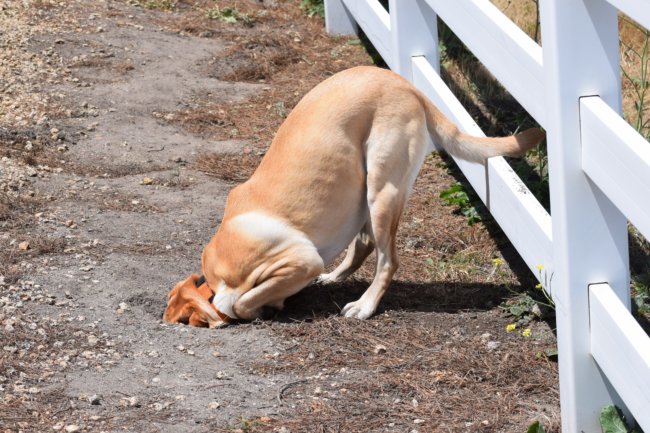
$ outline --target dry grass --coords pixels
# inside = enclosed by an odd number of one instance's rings
[[[48,254],[58,254],[64,251],[66,244],[65,239],[42,236],[27,235],[19,230],[13,230],[10,232],[5,232],[10,237],[0,237],[0,275],[4,277],[5,283],[10,284],[16,283],[23,275],[25,270],[21,265],[22,262],[32,260],[36,257]],[[21,242],[28,242],[29,246],[28,250],[21,250],[18,244]]]
[[[248,179],[253,173],[260,161],[259,157],[249,155],[227,154],[206,154],[199,157],[195,167],[208,174],[230,182],[242,182]]]
[[[315,427],[312,431],[335,432],[340,431],[355,432],[404,431],[417,426],[413,420],[423,420],[420,428],[426,431],[524,431],[529,422],[541,417],[548,431],[559,431],[556,402],[558,391],[555,382],[556,366],[540,354],[546,346],[554,343],[553,337],[541,331],[535,338],[526,338],[503,331],[506,321],[494,314],[482,312],[450,315],[438,314],[388,312],[368,322],[350,321],[339,317],[317,318],[313,321],[287,324],[275,323],[269,326],[287,346],[282,354],[254,364],[260,374],[299,373],[308,379],[289,383],[280,389],[276,399],[286,408],[295,406],[292,418],[281,418],[254,425],[250,432],[275,431],[280,425],[299,432],[307,426]],[[487,342],[494,340],[502,342],[497,350],[488,349]]]
[[[239,42],[231,47],[221,54],[218,61],[214,62],[210,72],[211,77],[224,81],[249,82],[257,82],[270,79],[278,72],[293,64],[297,63],[302,60],[302,56],[292,37],[288,34],[279,34],[270,36],[256,36]]]

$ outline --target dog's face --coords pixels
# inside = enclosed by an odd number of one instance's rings
[[[227,323],[219,317],[208,300],[213,294],[207,285],[203,284],[199,287],[195,286],[200,276],[194,274],[180,282],[169,292],[167,305],[162,320],[173,323],[181,323],[188,324],[192,326],[213,328],[225,325]]]

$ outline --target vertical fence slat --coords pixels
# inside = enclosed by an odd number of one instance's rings
[[[410,81],[412,81],[412,57],[424,56],[439,72],[438,36],[437,27],[437,17],[431,8],[422,0],[390,0],[389,6],[391,23],[392,53],[394,67],[392,69]]]
[[[603,377],[590,354],[589,305],[588,294],[589,284],[608,281],[622,300],[630,294],[627,273],[628,254],[626,220],[607,198],[586,177],[581,168],[579,98],[598,94],[613,107],[619,107],[620,81],[617,11],[605,2],[589,0],[546,0],[540,3],[545,78],[548,144],[553,235],[554,276],[553,282],[556,305],[560,379],[560,393],[563,433],[600,432],[598,417],[601,408],[619,399]]]
[[[344,4],[342,0],[325,0],[324,3],[326,30],[329,34],[336,35],[350,35],[358,33],[358,27],[355,21],[349,11]]]

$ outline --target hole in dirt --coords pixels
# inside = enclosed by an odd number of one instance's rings
[[[126,299],[126,303],[131,306],[136,306],[141,308],[148,314],[157,318],[161,318],[166,306],[166,301],[162,298],[152,296],[148,293],[140,293],[130,297]]]

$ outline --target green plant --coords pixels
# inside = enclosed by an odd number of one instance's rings
[[[163,10],[168,11],[174,9],[176,5],[176,2],[171,0],[129,0],[127,4],[143,7],[147,9],[156,10]]]
[[[527,430],[527,433],[545,433],[545,430],[539,421],[536,421],[532,424],[531,424]]]
[[[535,197],[544,197],[544,194],[548,194],[549,185],[548,158],[546,140],[543,140],[534,148],[529,151],[527,157],[534,165],[534,170],[538,177],[537,181],[533,186]]]
[[[541,291],[544,299],[539,299],[539,296],[533,297],[529,292],[517,293],[516,296],[506,301],[499,306],[506,315],[514,318],[515,322],[506,327],[508,332],[515,330],[519,326],[523,327],[536,318],[543,318],[545,315],[545,311],[551,311],[555,309],[555,305],[550,294],[547,290],[551,283],[553,275],[552,273],[549,279],[545,271],[542,275],[544,268],[541,264],[537,266],[540,282],[534,287]],[[524,336],[530,336],[530,330],[527,328],[520,333]]]
[[[636,314],[646,314],[650,313],[650,285],[641,277],[632,277],[633,297],[633,303]]]
[[[318,15],[324,19],[325,14],[324,9],[324,0],[301,0],[300,6],[307,14],[311,19],[314,15]]]
[[[445,205],[453,205],[458,206],[460,213],[467,217],[467,221],[470,226],[482,220],[476,208],[472,204],[469,196],[461,183],[457,183],[440,193],[440,198]]]
[[[499,306],[502,311],[508,316],[512,317],[517,321],[526,323],[531,321],[535,317],[541,317],[542,314],[537,301],[528,293],[520,293],[515,297],[508,300]],[[511,326],[508,330],[514,330],[517,326]]]
[[[622,74],[631,83],[636,99],[634,102],[635,115],[633,119],[628,119],[636,130],[647,139],[650,139],[650,115],[647,109],[649,95],[648,90],[650,87],[650,31],[643,28],[629,19],[625,19],[626,23],[634,27],[642,33],[643,41],[640,49],[636,49],[622,40],[621,43],[624,49],[624,55],[632,59],[633,64],[635,59],[639,64],[639,71],[633,75],[628,72],[625,68],[621,67]]]
[[[620,409],[613,405],[609,405],[602,409],[599,419],[603,433],[643,433],[637,425],[631,428],[626,425],[625,419]]]
[[[236,7],[225,7],[221,8],[218,6],[214,6],[216,7],[206,10],[206,17],[210,19],[217,20],[227,23],[233,24],[239,22],[243,23],[250,26],[254,23],[254,18],[249,15],[245,13],[240,12]]]

